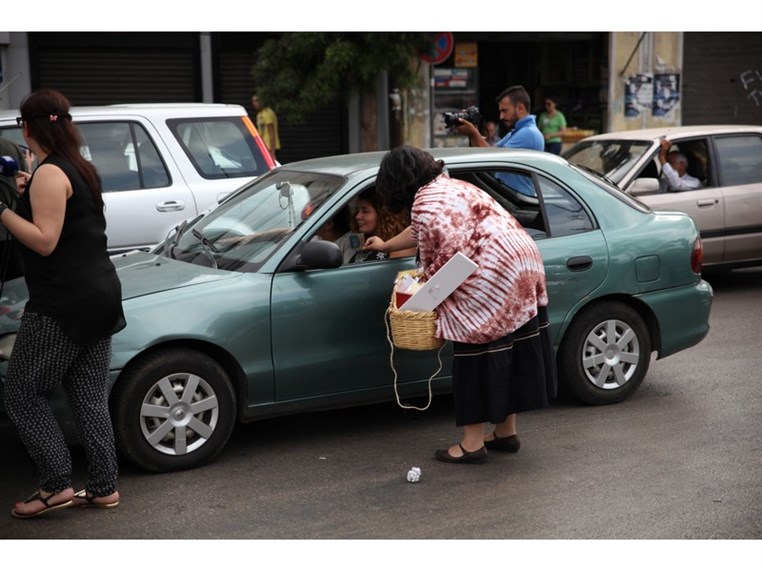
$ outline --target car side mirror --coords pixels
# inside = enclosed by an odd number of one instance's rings
[[[340,267],[343,263],[343,257],[340,247],[333,242],[326,240],[312,240],[301,244],[287,258],[278,270],[281,271],[294,271],[336,268]]]
[[[657,193],[659,189],[659,180],[655,178],[637,178],[630,186],[627,191],[630,195],[635,196]]]

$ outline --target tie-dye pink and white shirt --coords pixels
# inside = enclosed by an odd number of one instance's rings
[[[510,214],[485,192],[469,183],[442,174],[417,191],[411,213],[411,232],[418,245],[421,262],[426,278],[430,279],[451,257],[459,251],[479,265],[478,269],[437,307],[437,337],[465,343],[485,343],[499,338],[518,329],[536,315],[538,306],[548,306],[544,268],[539,252],[533,240]]]

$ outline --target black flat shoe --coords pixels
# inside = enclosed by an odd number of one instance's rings
[[[454,457],[450,454],[448,449],[436,450],[435,453],[435,458],[440,461],[451,463],[474,464],[482,464],[487,462],[487,451],[484,446],[475,451],[470,452],[466,451],[460,443],[458,445],[463,453],[463,455],[459,457]]]
[[[499,437],[493,432],[493,439],[485,442],[486,449],[491,450],[496,450],[513,453],[517,452],[520,448],[520,442],[516,434],[505,437]]]

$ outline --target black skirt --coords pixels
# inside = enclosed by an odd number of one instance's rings
[[[512,333],[486,344],[472,344],[453,342],[453,386],[456,425],[460,426],[484,422],[501,423],[511,414],[545,407],[557,395],[557,375],[546,307],[539,307],[537,316]]]

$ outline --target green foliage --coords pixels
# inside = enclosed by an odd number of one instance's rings
[[[256,53],[252,76],[255,88],[262,101],[274,108],[279,116],[292,123],[303,121],[306,116],[338,98],[345,99],[353,93],[373,92],[379,71],[387,70],[391,87],[405,88],[413,86],[416,79],[415,61],[420,53],[424,53],[431,43],[428,33],[347,32],[343,33],[323,32],[294,32],[282,34],[279,38],[266,41]]]

